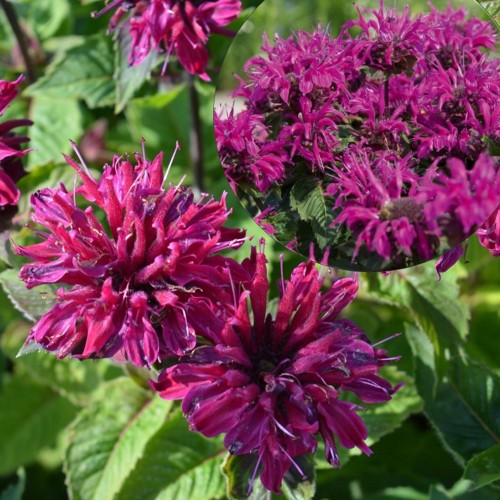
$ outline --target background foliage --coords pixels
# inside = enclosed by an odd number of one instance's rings
[[[21,262],[10,250],[9,237],[21,244],[30,238],[23,226],[29,214],[29,194],[41,187],[74,182],[74,175],[62,160],[61,152],[71,153],[69,138],[80,144],[83,155],[96,170],[115,153],[140,150],[140,138],[145,137],[148,159],[162,149],[168,158],[177,140],[182,144],[169,176],[176,183],[185,175],[187,184],[193,183],[190,140],[193,136],[187,82],[182,75],[170,80],[159,76],[157,61],[147,61],[144,67],[130,69],[123,61],[127,41],[115,40],[105,34],[107,19],[91,20],[90,13],[101,2],[68,0],[12,1],[24,30],[33,39],[31,55],[36,67],[37,83],[29,84],[3,117],[30,117],[35,123],[29,130],[33,151],[26,157],[29,174],[18,184],[23,194],[12,232],[0,234],[0,474],[0,499],[132,499],[207,499],[227,497],[226,482],[220,470],[225,458],[221,441],[190,433],[177,405],[161,400],[147,389],[145,372],[102,360],[97,362],[59,361],[43,351],[16,358],[33,321],[50,306],[50,289],[26,291],[16,275]],[[364,412],[374,453],[371,458],[343,451],[341,470],[333,470],[318,452],[316,498],[377,499],[494,499],[500,496],[500,259],[495,259],[472,238],[466,259],[437,281],[432,262],[388,275],[360,274],[361,292],[347,313],[376,342],[398,331],[404,334],[384,345],[392,355],[403,355],[401,360],[385,374],[392,380],[407,383],[390,403]],[[333,30],[352,9],[349,2],[327,0],[311,2],[267,0],[266,10],[261,8],[251,17],[251,33],[258,47],[261,30],[280,31],[290,26],[310,27],[317,19],[328,20]],[[203,128],[204,190],[218,197],[227,187],[216,153],[212,129],[213,84],[196,82]],[[0,78],[13,79],[24,70],[9,25],[0,10]],[[264,236],[230,192],[228,198],[233,210],[229,225],[244,227],[255,240]],[[227,67],[236,68],[256,46],[237,41],[229,53]],[[210,42],[214,71],[219,67],[231,41],[215,36]],[[266,249],[275,282],[279,274],[278,256],[284,249],[267,237]],[[285,275],[303,258],[286,251]],[[245,15],[233,25],[236,30],[259,0],[244,2]],[[290,488],[287,498],[308,498],[308,490]],[[248,253],[250,243],[238,251],[241,258]],[[230,78],[223,75],[219,86],[225,87]],[[226,472],[233,475],[232,464],[225,464]],[[257,487],[253,498],[263,498]]]

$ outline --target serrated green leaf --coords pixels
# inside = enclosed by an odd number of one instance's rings
[[[330,221],[328,220],[325,200],[323,192],[320,186],[315,182],[301,177],[296,182],[290,192],[290,206],[297,211],[303,221],[310,222],[313,230],[315,239],[322,249],[328,244],[327,235],[327,231]]]
[[[171,408],[171,403],[163,400],[138,386],[129,379],[122,377],[103,385],[94,402],[81,412],[70,428],[69,446],[66,451],[64,465],[69,493],[73,500],[105,500],[114,498],[123,486],[128,476],[143,455],[148,442],[165,420]]]
[[[472,481],[476,488],[480,488],[495,481],[500,480],[500,444],[499,444],[480,453],[467,462],[464,474],[464,478]]]
[[[26,480],[26,476],[24,468],[20,468],[17,472],[18,481],[14,484],[11,484],[4,489],[0,494],[0,500],[22,500],[23,495],[25,488]]]
[[[442,280],[438,283],[432,263],[427,263],[410,269],[392,272],[388,277],[378,273],[367,273],[363,275],[366,287],[365,292],[372,300],[393,305],[406,309],[410,316],[433,343],[433,352],[436,358],[435,367],[440,378],[445,368],[444,349],[462,344],[468,333],[470,312],[468,307],[459,297],[459,288],[456,275],[452,270],[444,275]]]
[[[71,403],[55,393],[49,388],[36,383],[31,379],[17,374],[5,380],[0,395],[0,428],[3,436],[0,442],[0,475],[15,471],[18,467],[33,462],[42,449],[55,447],[59,434],[69,424],[76,414],[76,409]]]
[[[115,39],[116,65],[114,76],[116,87],[116,94],[115,113],[122,111],[134,94],[150,76],[151,70],[158,60],[158,54],[155,50],[150,51],[143,62],[139,65],[131,66],[128,61],[131,45],[131,37],[128,29],[118,29]]]
[[[35,289],[28,290],[23,282],[19,279],[17,270],[13,269],[9,269],[0,273],[0,282],[4,290],[14,306],[18,310],[29,320],[35,321],[45,314],[53,305],[53,301],[55,297],[54,287],[47,285],[40,286]]]
[[[447,361],[446,371],[441,379],[437,379],[432,342],[416,327],[409,325],[406,329],[406,335],[415,356],[416,385],[420,395],[424,401],[424,410],[435,427],[447,448],[462,465],[477,454],[500,443],[500,377],[468,357],[458,349],[452,352]]]
[[[69,50],[57,58],[47,71],[45,75],[33,85],[27,88],[25,94],[33,96],[43,95],[47,97],[62,99],[83,99],[90,108],[96,108],[113,104],[115,100],[115,84],[113,79],[114,65],[114,54],[111,40],[104,33],[86,38],[82,44]]]
[[[30,145],[33,149],[28,156],[28,169],[51,163],[62,163],[62,153],[69,153],[71,149],[70,140],[78,141],[83,133],[83,119],[79,104],[76,100],[47,97],[42,94],[35,97],[31,108],[30,117],[34,123],[30,128],[29,132],[31,140]]]
[[[220,440],[216,439],[208,439],[195,432],[190,431],[186,421],[179,410],[169,418],[149,441],[144,450],[143,456],[125,482],[115,500],[137,500],[162,499],[166,500],[190,498],[208,500],[223,497],[225,489],[224,479],[220,471],[220,467],[224,456],[224,450]]]

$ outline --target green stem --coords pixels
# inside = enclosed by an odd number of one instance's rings
[[[194,171],[194,185],[200,194],[204,191],[203,174],[203,148],[202,127],[200,115],[200,104],[194,81],[194,76],[190,75],[188,87],[189,87],[189,92],[191,119],[190,142],[190,148],[192,163]]]
[[[27,38],[19,23],[16,12],[12,5],[6,0],[0,0],[0,5],[3,9],[16,39],[24,62],[27,78],[30,83],[34,83],[36,79],[36,76],[33,63],[30,56],[28,47]]]

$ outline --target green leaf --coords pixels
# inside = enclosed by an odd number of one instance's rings
[[[220,471],[220,467],[223,460],[224,450],[220,440],[216,439],[208,439],[195,432],[190,431],[186,422],[179,410],[168,419],[150,440],[144,450],[143,456],[127,479],[115,500],[137,500],[162,499],[166,500],[187,498],[208,500],[223,497],[225,488],[224,479]]]
[[[189,148],[189,135],[190,125],[188,93],[186,86],[180,85],[169,89],[168,93],[155,95],[150,97],[131,99],[125,111],[132,137],[144,137],[146,141],[146,147],[148,154],[156,154],[161,150],[165,151],[165,158],[169,159],[169,152],[174,152],[175,142],[179,141],[181,149],[176,156],[174,165],[181,165],[180,173],[185,174],[190,163]],[[176,177],[173,170],[170,178]]]
[[[500,480],[500,444],[498,444],[480,453],[467,462],[464,474],[464,478],[473,481],[476,488],[482,487],[494,481]]]
[[[432,262],[406,270],[396,271],[387,276],[377,273],[367,273],[363,275],[367,284],[367,291],[374,300],[380,300],[389,304],[407,308],[421,328],[433,342],[437,337],[445,339],[451,343],[460,342],[466,337],[468,330],[469,309],[459,298],[459,287],[457,281],[456,274],[451,270],[443,276],[442,280],[438,283]]]
[[[137,462],[144,454],[146,445],[166,418],[171,408],[171,403],[163,400],[138,386],[129,379],[122,377],[101,386],[100,391],[94,402],[81,412],[70,428],[69,446],[66,451],[64,465],[69,493],[74,500],[85,500],[89,499],[102,500],[114,498],[123,486],[125,481]]]
[[[37,95],[33,100],[30,116],[34,123],[30,128],[29,133],[31,139],[30,145],[33,149],[28,156],[28,167],[32,168],[50,163],[59,163],[63,162],[62,153],[69,153],[71,149],[70,140],[78,141],[83,133],[83,118],[79,103],[75,100]]]
[[[58,436],[74,417],[76,412],[73,405],[47,387],[35,383],[32,379],[24,377],[19,373],[6,379],[0,393],[0,428],[2,432],[2,438],[0,442],[0,475],[9,473],[14,471],[19,467],[33,462],[42,450],[56,447]]]
[[[459,288],[455,272],[451,270],[443,276],[442,280],[438,283],[432,262],[409,269],[392,272],[388,277],[378,273],[364,273],[366,287],[364,291],[368,297],[375,301],[393,305],[405,309],[411,317],[432,342],[434,355],[436,360],[435,367],[439,376],[443,376],[445,368],[444,350],[448,347],[462,344],[468,333],[470,312],[468,307],[459,297]]]
[[[24,373],[32,377],[40,383],[50,387],[76,405],[83,405],[89,402],[92,393],[106,380],[123,373],[121,369],[104,360],[97,362],[83,361],[76,359],[57,359],[53,354],[43,351],[34,353],[29,356],[18,357],[16,361],[17,369],[22,368]],[[27,322],[18,320],[11,323],[3,333],[0,342],[1,349],[13,360],[27,337],[32,326]]]
[[[315,470],[314,455],[309,454],[294,458],[295,462],[302,472],[301,474],[293,464],[283,478],[282,489],[284,495],[287,500],[309,500],[314,498],[315,490]]]
[[[500,377],[483,366],[475,362],[458,349],[448,355],[446,371],[439,381],[437,377],[432,342],[417,328],[410,325],[406,328],[406,335],[415,356],[416,387],[424,401],[424,410],[438,432],[447,448],[462,465],[476,454],[500,443]]]
[[[500,29],[500,2],[497,0],[477,0],[486,11],[491,17],[495,24],[497,29]]]
[[[290,204],[293,209],[297,210],[302,220],[310,222],[313,229],[315,238],[322,249],[327,245],[327,230],[329,223],[323,191],[317,183],[308,179],[300,177],[296,182],[290,192]]]
[[[29,15],[32,27],[38,38],[42,41],[56,34],[61,27],[67,20],[68,16],[70,13],[70,7],[67,0],[38,0],[31,3]]]
[[[158,59],[158,53],[152,49],[141,64],[136,66],[131,66],[128,61],[128,56],[130,52],[131,42],[131,37],[128,29],[118,29],[115,39],[116,65],[114,76],[116,84],[116,94],[115,113],[122,111],[134,94],[150,76],[151,71]]]
[[[253,478],[255,469],[257,462],[257,454],[237,455],[227,454],[221,468],[227,482],[227,496],[232,500],[246,499],[251,500],[266,500],[269,496],[267,491],[263,486],[258,477]],[[252,488],[250,491],[250,484]]]
[[[6,487],[0,494],[0,500],[22,500],[23,494],[25,489],[26,481],[26,476],[24,468],[20,468],[17,473],[18,480],[16,484],[12,484]]]
[[[114,54],[111,40],[104,33],[86,38],[82,45],[72,48],[57,58],[47,71],[45,75],[32,86],[26,89],[26,94],[33,96],[42,95],[59,99],[83,99],[90,108],[95,108],[114,104],[115,98],[115,86],[113,78],[114,66]]]
[[[55,296],[54,288],[48,285],[43,285],[30,290],[26,288],[25,284],[19,279],[17,270],[13,269],[9,269],[0,273],[0,281],[4,290],[14,306],[18,310],[28,319],[32,321],[36,321],[52,307]]]
[[[390,367],[384,367],[380,375],[388,380],[394,385],[401,383],[404,384],[389,402],[376,405],[366,405],[366,410],[360,414],[368,429],[368,438],[367,442],[370,447],[383,437],[398,428],[410,415],[421,411],[422,407],[422,401],[417,392],[415,382],[412,377],[405,373],[400,371],[395,367]]]
[[[255,474],[255,468],[257,464],[257,453],[243,455],[227,455],[222,465],[222,470],[227,482],[227,495],[232,500],[265,500],[271,498],[272,494],[264,487],[259,479],[262,468]],[[315,488],[315,468],[314,455],[308,454],[293,459],[304,475],[300,474],[296,468],[292,465],[283,478],[282,487],[283,498],[290,500],[306,500],[314,498]]]
[[[375,405],[364,405],[365,409],[360,415],[364,422],[367,428],[368,434],[367,444],[371,447],[384,437],[400,427],[407,418],[411,415],[422,410],[422,401],[417,392],[414,379],[407,374],[399,370],[393,366],[383,368],[380,375],[395,385],[400,383],[404,384],[389,402]],[[324,447],[321,442],[316,457],[317,468],[329,470],[331,466],[324,457]],[[345,465],[351,457],[360,455],[361,452],[357,449],[345,450],[339,447],[341,465]]]

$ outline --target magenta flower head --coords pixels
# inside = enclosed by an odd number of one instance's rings
[[[233,260],[220,255],[221,250],[238,247],[244,242],[244,232],[222,227],[228,216],[224,195],[220,201],[211,199],[195,202],[189,189],[178,186],[163,187],[162,152],[151,163],[139,154],[135,155],[136,165],[127,157],[114,157],[112,165],[105,165],[100,179],[95,180],[83,161],[81,165],[66,157],[84,184],[69,193],[63,184],[59,189],[43,189],[32,196],[33,214],[31,219],[45,229],[36,233],[42,242],[29,246],[15,246],[16,253],[34,260],[21,268],[20,277],[29,288],[44,284],[63,284],[57,293],[57,303],[32,329],[27,342],[34,341],[61,358],[70,355],[80,358],[110,357],[118,353],[137,366],[149,366],[169,355],[181,354],[195,347],[197,334],[204,334],[224,311],[224,304],[232,303],[231,284],[248,278],[248,273]],[[93,205],[104,211],[105,221],[94,214]],[[75,202],[79,195],[87,205],[84,209]]]
[[[210,80],[206,70],[208,59],[208,53],[206,46],[210,32],[230,36],[232,32],[224,27],[238,17],[242,8],[240,0],[113,0],[100,11],[93,13],[94,17],[98,17],[113,9],[117,9],[110,20],[110,30],[112,31],[121,26],[129,31],[131,38],[131,49],[128,62],[132,65],[139,65],[152,50],[166,53],[165,68],[171,54],[176,55],[180,63],[189,73],[198,75],[205,80]],[[128,18],[121,24],[122,17]]]
[[[346,27],[358,26],[363,32],[355,41],[356,51],[363,64],[376,69],[387,71],[391,73],[399,73],[409,70],[416,62],[424,42],[424,37],[428,28],[421,18],[411,19],[409,13],[409,4],[402,13],[391,9],[385,9],[383,0],[378,10],[372,9],[364,11],[373,15],[372,19],[365,19],[362,11],[358,8],[359,20],[346,22]]]
[[[22,150],[21,145],[25,142],[30,141],[28,137],[16,135],[11,131],[17,127],[31,125],[32,121],[25,119],[19,119],[17,120],[10,120],[0,124],[0,208],[9,205],[15,206],[20,198],[20,193],[15,184],[25,173],[23,166],[20,160],[21,157],[27,154],[29,150]],[[0,80],[0,116],[5,110],[17,95],[19,86],[25,78],[21,75],[18,79],[12,82]]]
[[[289,157],[280,141],[268,140],[268,133],[262,117],[246,111],[235,116],[232,108],[226,119],[222,119],[218,113],[214,113],[214,126],[215,136],[221,162],[228,180],[234,192],[237,193],[237,185],[254,186],[261,192],[266,192],[274,182],[283,181],[285,174],[285,164]]]
[[[239,296],[234,316],[230,320],[220,324],[220,331],[211,337],[209,345],[203,345],[181,359],[180,363],[165,370],[152,385],[164,399],[183,399],[182,407],[192,429],[210,437],[225,433],[225,445],[230,454],[241,455],[253,454],[255,466],[252,482],[260,471],[263,486],[279,494],[283,476],[291,466],[303,474],[294,458],[316,451],[318,434],[324,439],[326,459],[334,466],[339,466],[337,443],[346,448],[358,448],[366,454],[372,453],[366,444],[367,430],[357,412],[359,405],[342,399],[343,394],[350,392],[366,403],[388,402],[397,388],[378,375],[380,367],[390,360],[385,351],[374,348],[361,330],[349,320],[337,318],[342,309],[354,299],[358,287],[356,279],[339,279],[325,294],[320,291],[324,280],[311,262],[299,265],[293,272],[289,281],[281,280],[279,301],[274,315],[267,311],[268,284],[265,255],[253,249],[251,257],[242,264],[255,271],[252,281]]]

